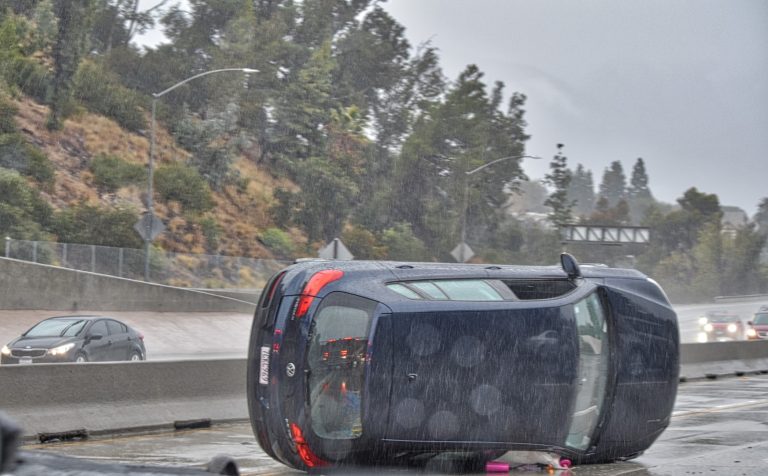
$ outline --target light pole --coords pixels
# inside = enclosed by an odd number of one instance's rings
[[[467,177],[465,179],[463,208],[461,236],[461,242],[459,245],[459,262],[464,262],[468,259],[465,255],[466,247],[466,230],[468,210],[469,192],[469,176],[470,176],[490,166],[503,161],[526,158],[535,159],[540,159],[542,157],[526,155],[520,155],[518,156],[510,156],[499,158],[478,167],[472,170],[464,172]]]
[[[146,204],[148,219],[145,220],[146,228],[144,233],[145,249],[145,261],[144,280],[149,281],[149,255],[151,242],[153,241],[153,227],[155,218],[154,213],[153,190],[153,184],[155,145],[156,139],[155,131],[156,123],[156,106],[159,98],[181,86],[193,80],[216,73],[227,72],[241,72],[246,74],[258,73],[258,70],[250,68],[224,68],[203,72],[185,79],[158,93],[152,93],[150,143],[148,173],[147,198]]]

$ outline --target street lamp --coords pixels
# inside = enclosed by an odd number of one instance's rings
[[[224,68],[203,72],[185,79],[158,93],[152,93],[151,118],[151,131],[148,174],[147,196],[147,200],[146,204],[148,219],[144,221],[146,228],[144,233],[145,249],[145,261],[144,280],[149,282],[149,254],[153,231],[155,218],[154,214],[153,187],[154,160],[156,136],[155,132],[156,122],[156,106],[159,98],[181,86],[193,80],[216,73],[227,72],[241,72],[247,75],[253,73],[258,73],[258,70],[250,68]]]
[[[497,163],[509,160],[526,158],[535,159],[540,159],[542,157],[526,155],[521,155],[517,156],[510,156],[499,158],[478,167],[472,170],[464,172],[466,176],[465,183],[462,224],[461,237],[461,243],[459,244],[458,251],[459,256],[458,261],[463,263],[472,256],[466,257],[467,246],[466,243],[466,230],[468,210],[469,192],[469,176],[470,176],[488,167]]]

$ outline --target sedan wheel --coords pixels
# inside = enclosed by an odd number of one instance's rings
[[[80,353],[75,358],[74,362],[79,363],[84,363],[88,361],[87,357],[84,354]]]
[[[130,361],[141,361],[142,359],[141,355],[137,352],[133,351],[135,352],[132,352],[129,358]]]

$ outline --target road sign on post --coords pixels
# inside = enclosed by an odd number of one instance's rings
[[[324,259],[349,260],[354,260],[354,255],[350,252],[339,238],[335,238],[335,239],[319,251],[318,256]]]
[[[463,263],[469,261],[474,255],[473,251],[466,242],[461,242],[450,254],[455,258],[457,262],[461,262]]]
[[[159,218],[153,214],[145,212],[134,226],[134,228],[139,234],[144,241],[153,241],[165,230],[165,226]]]

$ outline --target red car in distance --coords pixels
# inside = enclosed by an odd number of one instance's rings
[[[748,322],[747,338],[751,340],[764,339],[768,339],[768,305],[763,305],[754,316],[753,320]]]

